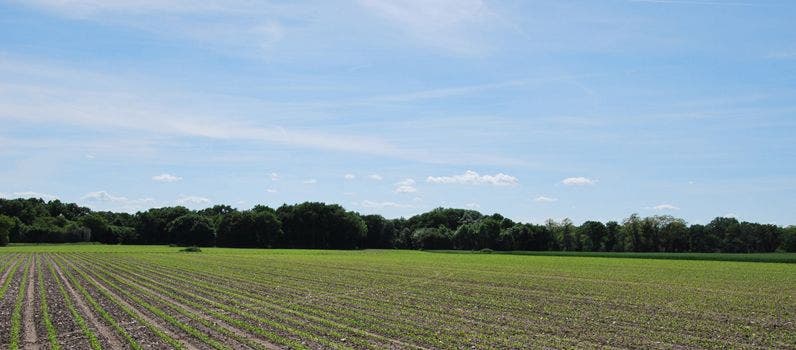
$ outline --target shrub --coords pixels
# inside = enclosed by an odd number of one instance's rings
[[[201,252],[201,250],[199,247],[195,246],[191,246],[180,250],[180,252]]]

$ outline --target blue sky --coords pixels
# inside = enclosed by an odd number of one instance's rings
[[[720,215],[783,225],[796,224],[796,1],[704,0],[506,1],[448,0],[275,1],[152,1],[34,0],[0,3],[0,197],[39,196],[77,202],[95,209],[133,211],[157,206],[180,205],[196,208],[225,203],[244,209],[259,203],[273,206],[310,200],[338,203],[352,210],[394,217],[413,215],[439,206],[466,207],[534,223],[550,218],[619,220],[635,212],[644,215],[670,214],[700,224]]]

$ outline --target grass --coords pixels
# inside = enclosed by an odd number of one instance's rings
[[[559,251],[477,251],[441,250],[437,251],[428,251],[435,253],[467,254],[478,253],[490,253],[516,255],[549,256],[594,257],[615,258],[652,259],[681,260],[733,261],[746,262],[791,263],[796,263],[796,253],[678,253],[656,252],[599,252]]]
[[[123,310],[101,317],[110,324],[125,313],[145,326],[153,340],[168,341],[165,331],[210,347],[373,349],[390,348],[585,348],[608,347],[631,348],[796,348],[796,295],[796,265],[784,263],[782,258],[763,257],[769,262],[723,261],[680,255],[657,257],[607,253],[594,256],[502,253],[484,254],[378,250],[350,251],[273,250],[202,248],[202,254],[182,254],[177,247],[105,246],[26,246],[0,250],[23,257],[34,251],[47,257],[40,264],[58,263],[68,280],[100,315],[99,302],[90,298],[92,293]],[[143,313],[155,321],[149,324],[134,316]],[[115,324],[120,334],[131,325]],[[18,264],[19,257],[4,261],[6,265]]]

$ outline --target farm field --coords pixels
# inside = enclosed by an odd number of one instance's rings
[[[181,253],[178,248],[143,246],[60,245],[44,246],[0,247],[0,348],[87,349],[276,349],[285,348],[304,349],[563,348],[765,348],[796,349],[796,264],[782,263],[492,254],[450,254],[413,251],[372,250],[358,251],[269,250],[205,248],[199,253]]]

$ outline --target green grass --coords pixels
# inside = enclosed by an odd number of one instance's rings
[[[796,253],[671,253],[651,252],[647,253],[643,252],[598,252],[558,251],[490,251],[490,253],[516,255],[549,256],[594,257],[615,258],[654,259],[681,260],[735,261],[744,262],[794,263],[796,263]],[[482,254],[478,251],[438,250],[440,251],[427,251],[433,253],[472,254]]]
[[[94,290],[110,301],[124,296],[135,310],[122,310],[130,315],[144,311],[158,324],[144,324],[148,329],[166,327],[177,335],[213,346],[257,345],[251,338],[290,348],[380,349],[385,348],[593,348],[611,346],[623,348],[796,348],[796,266],[772,255],[754,258],[766,262],[720,261],[712,255],[644,254],[600,253],[594,256],[572,253],[557,255],[531,253],[513,254],[500,253],[488,254],[376,250],[352,251],[274,250],[202,248],[202,254],[184,254],[176,247],[108,246],[94,245],[50,246],[11,246],[3,252],[25,255],[34,251],[55,259],[69,280],[97,311],[98,306],[85,289]],[[113,322],[113,315],[107,314],[102,319]],[[51,265],[49,257],[38,262]],[[99,285],[113,292],[104,294]],[[214,330],[199,335],[203,328]]]

